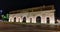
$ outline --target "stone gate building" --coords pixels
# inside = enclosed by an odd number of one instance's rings
[[[47,24],[45,23],[51,24],[55,24],[55,20],[54,13],[55,12],[54,5],[46,5],[48,6],[42,5],[44,6],[30,8],[26,9],[17,10],[15,11],[11,11],[9,15],[9,22],[14,22],[27,23],[44,23]]]

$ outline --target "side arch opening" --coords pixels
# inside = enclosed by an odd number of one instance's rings
[[[50,18],[48,16],[47,18],[47,22],[49,25],[50,21]]]
[[[23,23],[26,23],[26,17],[23,17]]]
[[[14,22],[16,22],[16,17],[14,17]]]
[[[39,23],[41,23],[41,17],[39,16],[36,17],[36,22]]]

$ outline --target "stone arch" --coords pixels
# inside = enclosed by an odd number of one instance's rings
[[[41,17],[39,16],[36,17],[36,22],[39,23],[41,23]]]
[[[50,18],[48,16],[47,18],[47,22],[49,25],[50,21]]]
[[[21,22],[26,23],[26,17],[23,17],[23,21]]]
[[[16,17],[14,17],[14,22],[16,22]]]

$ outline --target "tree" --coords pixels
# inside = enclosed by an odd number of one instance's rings
[[[2,19],[6,21],[8,21],[9,17],[9,14],[4,14],[6,15],[2,15]]]

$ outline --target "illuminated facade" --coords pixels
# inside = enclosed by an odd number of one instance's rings
[[[9,22],[14,22],[27,23],[43,23],[47,24],[45,23],[51,24],[55,24],[55,19],[54,14],[55,10],[53,5],[48,5],[50,6],[43,6],[31,8],[19,10],[10,12],[9,17]]]

